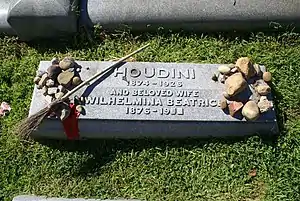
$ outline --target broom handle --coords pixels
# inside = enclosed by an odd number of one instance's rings
[[[93,80],[97,78],[102,75],[111,70],[120,64],[127,59],[136,54],[142,51],[150,45],[151,44],[148,44],[144,46],[125,56],[117,61],[117,62],[113,64],[109,67],[103,71],[100,72],[91,77],[77,86],[62,97],[61,100],[65,100],[75,93],[83,87],[89,83]]]

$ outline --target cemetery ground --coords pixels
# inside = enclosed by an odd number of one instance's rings
[[[96,32],[89,42],[83,34],[58,41],[36,41],[32,43],[23,43],[12,37],[0,37],[0,101],[10,102],[12,109],[11,113],[0,120],[0,200],[11,200],[13,196],[24,194],[33,194],[50,196],[100,198],[135,198],[143,200],[263,200],[300,200],[300,34],[290,32],[270,34],[257,33],[246,35],[227,36],[226,34],[216,35],[203,35],[179,33],[157,33],[140,35],[127,33],[107,34]],[[201,139],[167,140],[148,139],[132,140],[104,140],[73,142],[52,141],[31,143],[20,140],[14,133],[15,126],[27,115],[34,86],[33,79],[40,60],[50,60],[56,56],[61,58],[67,55],[73,56],[78,60],[108,60],[119,58],[148,42],[152,43],[151,47],[134,57],[137,61],[166,62],[223,63],[231,63],[241,56],[250,56],[254,62],[265,65],[273,75],[273,91],[281,134],[276,137],[257,136],[221,139]]]

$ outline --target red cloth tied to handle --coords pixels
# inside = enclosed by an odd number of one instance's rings
[[[69,116],[62,122],[63,124],[64,130],[66,135],[69,141],[70,140],[74,140],[79,139],[80,135],[79,134],[78,122],[78,118],[80,114],[76,109],[76,105],[72,103],[68,106],[70,106],[71,111]]]

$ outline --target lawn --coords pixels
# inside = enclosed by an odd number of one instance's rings
[[[145,200],[245,200],[300,200],[300,34],[290,32],[269,34],[257,33],[245,35],[237,34],[203,35],[180,33],[154,33],[141,35],[121,32],[110,35],[97,31],[90,42],[83,34],[58,41],[36,41],[32,43],[19,42],[16,38],[0,37],[0,101],[8,101],[12,107],[11,114],[0,120],[0,200],[11,200],[13,196],[24,194],[33,194],[51,196],[98,198],[133,198]],[[15,135],[14,126],[27,115],[34,86],[33,79],[40,60],[51,60],[54,56],[62,57],[70,54],[78,60],[108,60],[118,58],[148,42],[152,45],[145,51],[135,56],[136,61],[167,62],[232,63],[240,56],[249,56],[255,62],[265,65],[273,75],[273,91],[276,101],[276,109],[281,132],[277,137],[256,136],[225,139],[198,139],[164,140],[143,139],[135,140],[107,140],[75,142],[67,142],[55,141],[30,143],[22,140]]]

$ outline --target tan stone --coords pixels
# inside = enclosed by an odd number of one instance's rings
[[[38,84],[40,86],[45,86],[46,82],[48,79],[48,74],[46,73],[44,73],[41,78]]]
[[[243,77],[241,73],[235,73],[227,78],[225,82],[225,91],[230,97],[234,96],[242,91],[247,87],[247,83],[245,79]]]
[[[75,60],[73,58],[69,57],[65,57],[62,61],[60,61],[59,65],[62,70],[68,70],[70,68],[74,67],[75,63]]]
[[[82,81],[80,77],[77,76],[72,79],[72,84],[76,86],[82,83]]]
[[[270,93],[271,92],[271,88],[267,85],[258,85],[255,89],[257,92],[259,94],[263,96],[264,96]]]
[[[55,98],[58,99],[62,98],[64,95],[64,93],[63,92],[59,92],[55,94]]]
[[[222,65],[218,67],[218,71],[223,74],[229,74],[231,70],[231,68],[227,65]]]
[[[247,78],[245,79],[248,79],[256,75],[256,72],[250,59],[251,58],[246,57],[242,57],[238,59],[236,63],[236,66],[241,73]]]
[[[59,84],[60,84],[65,87],[69,85],[71,83],[72,79],[74,76],[74,72],[66,71],[63,72],[59,74],[57,79]]]
[[[266,82],[270,82],[272,80],[272,76],[270,72],[264,72],[263,75],[263,80]]]
[[[248,101],[244,106],[242,110],[242,114],[247,120],[254,121],[258,118],[260,113],[259,114],[259,109],[257,105],[254,101]]]

